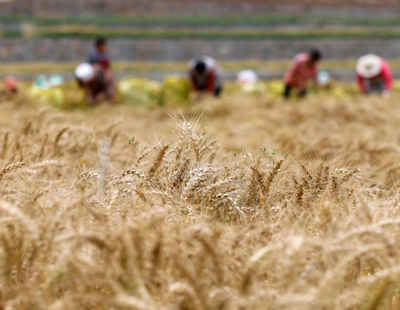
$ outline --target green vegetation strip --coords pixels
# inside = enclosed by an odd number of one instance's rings
[[[156,25],[162,26],[169,25],[178,26],[193,25],[216,26],[247,25],[301,25],[307,24],[330,25],[353,26],[400,26],[400,19],[396,17],[336,17],[314,16],[271,15],[260,15],[256,16],[252,15],[250,16],[235,16],[213,17],[189,16],[171,16],[149,17],[134,16],[128,17],[107,16],[89,17],[84,18],[80,17],[56,18],[35,18],[11,16],[0,17],[0,23],[31,23],[38,26],[65,25]]]
[[[285,30],[249,30],[217,30],[213,29],[205,30],[180,30],[174,29],[158,30],[114,29],[95,29],[92,27],[82,27],[80,28],[75,26],[70,28],[62,27],[54,29],[52,27],[38,28],[28,33],[24,33],[24,36],[42,38],[67,38],[92,39],[100,34],[109,38],[140,39],[182,39],[235,40],[239,39],[250,40],[270,39],[275,40],[314,39],[400,39],[400,31],[397,29],[372,30],[364,29],[318,30],[289,31]]]
[[[23,32],[21,30],[15,29],[17,30],[4,30],[0,32],[0,36],[3,38],[16,38],[23,37]]]

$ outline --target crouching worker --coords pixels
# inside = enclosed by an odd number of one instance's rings
[[[284,97],[287,99],[289,98],[293,89],[297,90],[299,99],[307,95],[307,90],[308,82],[311,81],[318,87],[319,85],[317,80],[318,66],[317,66],[322,57],[321,52],[313,48],[308,54],[304,53],[296,55],[293,60],[290,68],[285,75],[284,79],[285,85]]]
[[[388,97],[392,89],[393,81],[393,77],[392,72],[388,63],[382,58],[378,56],[372,54],[368,54],[360,58],[357,63],[356,70],[357,81],[360,89],[364,94],[379,94]]]
[[[4,94],[7,99],[12,99],[17,95],[19,91],[19,87],[17,82],[15,78],[13,76],[9,75],[4,79],[4,88],[2,92],[3,96]]]
[[[220,96],[222,89],[222,80],[220,70],[218,65],[216,61],[212,58],[207,56],[202,57],[197,59],[192,59],[189,64],[189,77],[191,82],[192,88],[200,96],[204,93],[212,94],[216,97]]]
[[[114,101],[115,91],[114,83],[113,78],[109,70],[105,70],[101,65],[97,64],[92,65],[88,63],[83,63],[76,68],[75,72],[75,76],[78,82],[79,86],[85,90],[86,98],[89,105],[92,106],[98,105],[101,101],[99,100],[105,100],[111,103]]]

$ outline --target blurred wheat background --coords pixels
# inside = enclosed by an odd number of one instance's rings
[[[221,102],[212,100],[190,108],[133,109],[126,106],[102,106],[95,110],[63,112],[31,103],[27,106],[12,102],[1,102],[0,154],[1,158],[0,181],[0,309],[206,309],[400,309],[398,282],[400,275],[400,230],[399,200],[400,168],[399,164],[400,118],[396,95],[390,99],[354,97],[335,98],[320,94],[301,102],[293,103],[246,96],[226,96]]]

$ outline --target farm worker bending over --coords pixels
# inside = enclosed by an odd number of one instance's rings
[[[368,54],[360,58],[357,63],[356,70],[357,81],[360,89],[364,94],[381,94],[384,96],[389,96],[392,89],[393,79],[392,72],[388,63],[382,58],[378,56],[372,54]]]
[[[304,53],[296,55],[293,60],[292,64],[290,68],[285,75],[284,80],[286,85],[285,89],[284,96],[287,100],[289,98],[292,90],[294,89],[298,90],[298,97],[305,97],[307,93],[307,85],[309,81],[313,81],[318,87],[317,77],[318,69],[317,63],[321,60],[322,57],[321,52],[313,48],[308,54]]]
[[[7,96],[11,96],[17,94],[18,92],[19,87],[17,82],[14,77],[9,75],[4,79],[4,91]]]
[[[87,62],[90,64],[98,64],[102,66],[105,70],[107,70],[111,68],[111,62],[107,54],[107,43],[105,39],[101,38],[100,38],[95,41],[95,51],[88,57]]]
[[[105,70],[103,66],[96,64],[92,65],[88,63],[83,63],[76,68],[75,72],[75,76],[79,84],[79,86],[85,90],[87,100],[89,105],[94,106],[98,104],[101,97],[104,96],[106,101],[112,102],[114,99],[114,92],[115,88],[114,86],[113,79],[109,70]]]
[[[220,70],[218,65],[216,61],[212,58],[208,56],[204,56],[197,59],[192,59],[189,64],[189,76],[192,86],[193,90],[200,94],[205,93],[213,94],[214,96],[218,97],[222,90],[222,80]]]

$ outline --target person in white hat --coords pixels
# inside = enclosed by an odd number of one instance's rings
[[[102,97],[109,102],[113,102],[115,94],[114,80],[109,70],[105,70],[100,64],[96,64],[82,63],[75,70],[75,76],[78,82],[79,86],[85,90],[88,103],[91,107],[97,105]]]
[[[373,54],[369,54],[359,58],[356,67],[356,75],[358,84],[361,91],[365,94],[380,94],[384,96],[389,96],[392,89],[393,81],[393,75],[389,65],[383,58]]]

